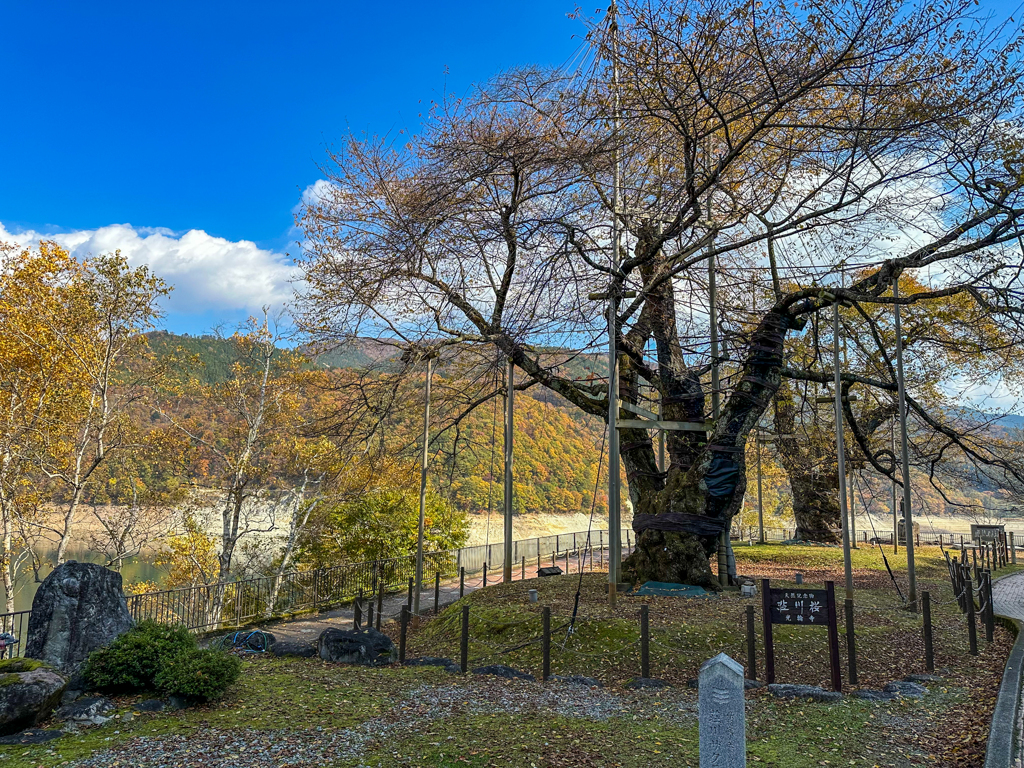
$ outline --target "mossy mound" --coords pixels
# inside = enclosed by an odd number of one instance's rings
[[[14,675],[21,673],[34,671],[43,668],[51,668],[46,663],[35,659],[25,658],[14,658],[12,659],[0,660],[0,676]]]

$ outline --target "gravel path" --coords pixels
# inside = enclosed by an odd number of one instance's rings
[[[394,731],[411,737],[432,720],[468,715],[503,713],[517,715],[539,713],[598,721],[628,713],[641,719],[657,717],[679,723],[692,722],[697,713],[694,692],[679,689],[654,692],[612,692],[575,685],[545,684],[489,678],[472,678],[446,685],[423,685],[390,709],[390,715],[344,729],[275,730],[235,729],[229,731],[206,728],[160,738],[136,737],[67,765],[78,768],[312,768],[344,759],[357,759],[369,750],[379,748]]]

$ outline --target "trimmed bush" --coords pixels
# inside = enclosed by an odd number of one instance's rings
[[[156,676],[155,683],[158,690],[164,695],[181,697],[190,701],[205,701],[220,698],[228,687],[237,680],[241,671],[241,663],[238,658],[218,650],[196,650],[182,653],[167,660]]]
[[[194,636],[182,626],[166,626],[147,619],[119,637],[109,646],[99,649],[91,654],[83,670],[83,677],[90,688],[112,692],[131,692],[153,688],[157,674],[170,660],[184,653],[197,652],[197,642]]]

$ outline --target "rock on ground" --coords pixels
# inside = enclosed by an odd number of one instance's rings
[[[72,703],[62,706],[55,715],[58,720],[70,721],[80,724],[100,725],[106,722],[111,718],[107,714],[115,709],[114,703],[106,697],[99,696],[78,699]]]
[[[53,669],[30,661],[16,659],[0,663],[0,736],[16,733],[39,723],[46,719],[59,703],[67,681]]]
[[[842,699],[842,693],[834,691],[827,691],[818,686],[787,684],[769,684],[767,689],[775,696],[779,698],[804,698],[819,702],[834,702]]]
[[[640,689],[662,689],[672,687],[669,683],[663,680],[654,678],[647,678],[639,677],[633,679],[626,683],[624,687],[631,690]]]
[[[472,670],[473,673],[479,675],[487,675],[510,679],[519,679],[531,681],[536,680],[532,674],[521,671],[505,665],[496,664],[477,667]]]
[[[69,561],[54,569],[39,588],[33,600],[25,650],[26,657],[43,660],[63,673],[74,673],[94,650],[109,644],[133,625],[122,589],[122,575],[99,565]]]
[[[883,687],[884,692],[897,694],[901,696],[912,698],[921,698],[928,692],[925,686],[912,682],[899,681],[897,682],[890,682]]]
[[[317,655],[318,651],[316,646],[309,642],[276,641],[270,647],[269,651],[272,655],[280,657],[295,657],[310,658]]]
[[[393,663],[397,660],[397,651],[389,636],[370,628],[359,630],[342,630],[331,628],[323,631],[317,641],[318,656],[326,661],[371,666],[385,665]]]

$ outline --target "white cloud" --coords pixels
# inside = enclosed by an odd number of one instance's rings
[[[115,224],[92,230],[82,230],[50,235],[32,231],[8,232],[0,222],[0,242],[6,241],[29,247],[37,245],[41,240],[52,240],[67,248],[76,258],[121,250],[133,266],[145,265],[175,288],[164,307],[169,311],[183,314],[244,311],[257,313],[264,304],[278,308],[293,297],[289,281],[295,270],[288,257],[281,253],[261,248],[251,241],[230,241],[196,229],[179,234],[165,228],[137,228],[127,224]]]

